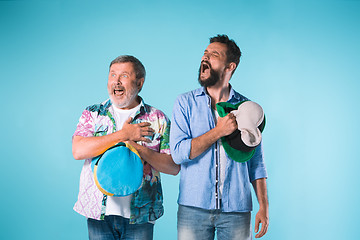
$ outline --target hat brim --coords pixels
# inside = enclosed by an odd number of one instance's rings
[[[143,165],[138,153],[132,146],[124,143],[120,143],[110,148],[100,156],[92,161],[92,165],[95,183],[99,190],[106,195],[119,197],[130,195],[135,192],[141,187],[143,175]]]

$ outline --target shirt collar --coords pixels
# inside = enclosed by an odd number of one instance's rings
[[[230,90],[228,102],[230,102],[234,100],[235,101],[240,101],[241,99],[241,98],[240,94],[233,89],[230,83]]]
[[[149,106],[145,104],[143,99],[141,98],[143,97],[138,96],[138,97],[140,100],[140,110],[135,114],[138,115],[140,113],[149,113],[151,111]],[[110,106],[112,106],[111,100],[109,99],[107,100],[103,103],[105,108],[108,109],[109,109]]]
[[[140,113],[149,113],[150,111],[150,109],[148,105],[146,105],[142,97],[138,96],[140,100]]]
[[[205,87],[202,87],[195,90],[195,95],[196,97],[200,96],[207,95]]]
[[[241,98],[240,94],[235,91],[231,85],[230,83],[230,91],[229,95],[228,102],[235,100],[236,101],[240,101],[241,99]],[[195,90],[195,95],[196,97],[201,96],[208,95],[206,91],[205,87],[202,87]]]

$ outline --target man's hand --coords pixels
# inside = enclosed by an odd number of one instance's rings
[[[122,131],[124,132],[128,139],[128,140],[133,141],[138,141],[151,142],[151,140],[145,137],[148,136],[153,136],[154,134],[154,130],[148,126],[152,125],[148,122],[143,122],[136,124],[131,124],[132,119],[131,117],[125,121],[123,126],[121,130]]]
[[[256,215],[255,220],[255,230],[254,228],[256,234],[255,238],[260,238],[265,235],[268,229],[269,221],[269,215],[267,210],[265,209],[260,209]],[[260,224],[261,222],[261,228],[259,232],[259,229]]]
[[[219,117],[218,120],[217,124],[215,128],[219,131],[220,137],[226,136],[231,134],[232,133],[238,128],[236,120],[236,117],[231,113],[230,113],[223,117]]]
[[[255,233],[257,233],[255,237],[260,238],[264,235],[265,235],[268,229],[269,221],[269,215],[268,211],[269,207],[267,192],[267,189],[266,178],[261,178],[253,181],[252,184],[254,188],[259,204],[259,210],[255,218]],[[259,227],[261,223],[261,228],[259,232]]]
[[[74,136],[73,141],[72,150],[73,148],[73,155],[75,159],[79,160],[83,159],[96,157],[104,152],[110,147],[120,142],[129,141],[139,141],[150,142],[152,141],[145,136],[153,136],[154,130],[148,126],[152,125],[148,122],[144,122],[137,124],[131,124],[132,118],[128,118],[124,124],[122,129],[113,133],[103,136],[90,137]]]
[[[231,113],[230,113],[224,117],[219,117],[216,125],[215,128],[214,128],[200,136],[192,139],[191,146],[191,148],[189,158],[193,159],[200,155],[219,139],[224,136],[230,135],[232,133],[237,129],[237,124],[235,116]]]

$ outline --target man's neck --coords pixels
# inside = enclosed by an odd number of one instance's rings
[[[211,99],[211,104],[213,109],[216,109],[216,104],[219,102],[225,102],[228,100],[230,93],[230,85],[228,82],[221,85],[217,85],[210,87],[206,88],[206,90]]]
[[[137,95],[127,106],[120,106],[122,107],[115,105],[117,104],[113,104],[115,108],[116,107],[117,109],[124,110],[128,110],[132,109],[136,107],[141,103],[142,99],[141,97]]]

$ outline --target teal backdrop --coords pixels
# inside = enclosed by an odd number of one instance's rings
[[[201,57],[210,37],[223,32],[237,42],[244,54],[231,82],[235,89],[263,106],[268,121],[263,134],[264,147],[269,177],[270,224],[268,233],[263,239],[279,240],[328,239],[357,239],[360,195],[359,190],[359,111],[360,1],[351,0],[307,1],[213,1],[158,1],[152,0],[118,1],[12,1],[0,1],[0,40],[1,114],[0,239],[87,239],[86,219],[72,210],[77,197],[80,172],[84,161],[74,161],[71,151],[71,138],[81,113],[86,106],[103,101],[107,98],[106,86],[109,62],[119,55],[130,54],[140,58],[148,71],[141,97],[170,116],[176,95],[198,88],[197,77]],[[176,239],[176,214],[179,177],[163,175],[165,214],[155,225],[155,240]],[[254,197],[254,213],[259,208]]]

